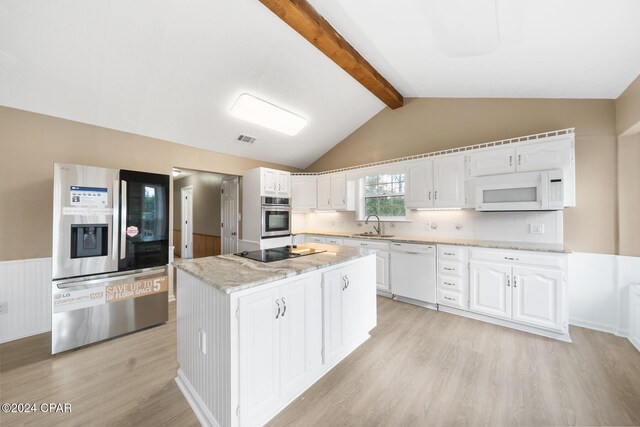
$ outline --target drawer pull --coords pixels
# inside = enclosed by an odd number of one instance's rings
[[[445,267],[444,266],[444,270],[449,271],[455,271],[455,268]]]
[[[455,298],[451,298],[451,297],[444,296],[444,299],[451,301],[455,301]]]
[[[455,286],[455,284],[453,283],[449,283],[451,282],[444,281],[443,283],[446,285],[451,286]]]
[[[457,254],[449,252],[444,252],[444,255],[450,256],[454,256]]]
[[[520,260],[518,258],[510,257],[504,257],[505,260],[518,261]]]

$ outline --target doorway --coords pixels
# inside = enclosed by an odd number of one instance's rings
[[[181,187],[181,244],[180,253],[182,258],[189,259],[193,258],[193,186]]]
[[[237,252],[238,242],[238,220],[239,208],[238,204],[239,182],[238,177],[229,177],[222,180],[221,199],[222,214],[221,221],[221,233],[222,239],[221,254],[231,254]]]

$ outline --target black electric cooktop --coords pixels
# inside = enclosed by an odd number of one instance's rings
[[[266,263],[315,254],[326,252],[327,250],[310,248],[306,247],[302,248],[298,248],[296,244],[292,246],[287,246],[270,249],[254,251],[246,251],[234,254],[234,255]]]

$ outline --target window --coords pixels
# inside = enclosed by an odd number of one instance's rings
[[[405,217],[404,196],[405,183],[404,180],[404,174],[381,174],[383,175],[366,176],[364,182],[364,209],[365,217],[369,215],[377,215],[380,217]]]

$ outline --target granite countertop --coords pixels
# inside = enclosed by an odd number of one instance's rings
[[[562,244],[539,243],[527,242],[513,242],[484,240],[468,239],[444,238],[438,238],[425,236],[407,235],[395,235],[392,237],[381,238],[374,235],[370,236],[358,236],[348,232],[334,232],[314,230],[301,231],[297,230],[291,234],[308,234],[350,238],[359,239],[384,240],[399,243],[412,243],[441,244],[502,249],[513,250],[520,250],[561,253],[571,253],[572,251]]]
[[[272,262],[265,263],[233,255],[216,256],[177,261],[172,263],[175,267],[188,273],[223,292],[229,294],[305,273],[363,257],[374,253],[373,251],[356,247],[347,247],[316,243],[298,244],[299,248],[307,247],[326,250],[327,252]]]

